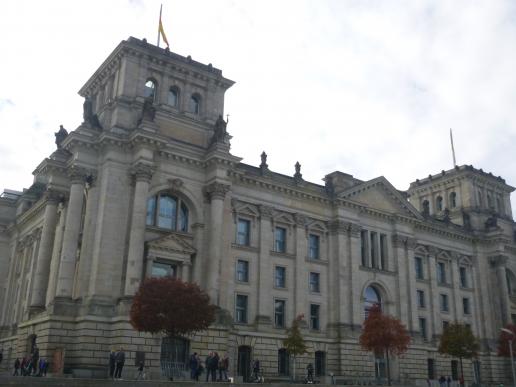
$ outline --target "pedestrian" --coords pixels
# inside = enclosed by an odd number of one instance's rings
[[[116,358],[116,353],[114,349],[111,349],[109,356],[109,376],[112,380],[114,377],[114,376],[116,361],[115,356]]]
[[[190,357],[189,364],[190,370],[190,374],[191,380],[197,380],[197,374],[199,365],[197,361],[197,352],[194,352]]]
[[[446,378],[442,375],[441,376],[438,381],[439,381],[439,383],[440,387],[445,387]]]
[[[313,383],[313,373],[314,369],[312,364],[310,362],[307,366],[307,383]]]
[[[116,353],[115,358],[116,364],[115,375],[115,379],[121,379],[122,377],[122,372],[125,361],[125,353],[122,347],[120,347],[120,350]]]
[[[19,359],[17,358],[16,357],[14,364],[14,371],[13,376],[19,376],[20,364],[21,364]]]
[[[45,360],[44,358],[40,358],[38,366],[38,371],[37,376],[40,377],[43,375],[43,371],[45,366]]]
[[[260,363],[258,359],[256,359],[253,363],[253,377],[254,381],[259,381]]]
[[[211,371],[211,360],[213,356],[213,352],[210,352],[206,358],[205,360],[206,376],[206,382],[208,382]]]
[[[204,369],[201,359],[199,355],[199,354],[196,355],[197,365],[198,363],[197,371],[195,376],[195,380],[198,381]]]
[[[138,368],[138,373],[136,379],[137,380],[145,380],[145,375],[146,377],[144,370],[144,362],[140,360]]]
[[[35,375],[38,369],[39,361],[39,348],[36,346],[35,345],[33,351],[32,355],[31,368],[31,373],[32,371]]]
[[[216,382],[217,380],[217,373],[219,362],[219,356],[217,352],[214,352],[213,356],[211,360],[211,380],[212,382]]]
[[[449,375],[446,379],[447,387],[450,387],[451,385],[452,380]]]
[[[23,357],[21,362],[20,364],[20,368],[21,376],[26,376],[26,373],[27,361],[26,357]]]
[[[223,357],[219,360],[219,380],[222,381],[227,381],[228,379],[228,373],[227,375],[229,364],[229,359],[227,353],[225,353]]]
[[[43,376],[47,377],[45,376],[47,376],[47,372],[48,370],[49,364],[48,360],[45,359],[45,362],[43,372]]]

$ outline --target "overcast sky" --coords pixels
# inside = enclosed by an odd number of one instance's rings
[[[268,163],[272,170],[292,176],[296,160],[301,163],[303,178],[318,183],[328,173],[338,169],[365,181],[383,175],[399,189],[407,189],[410,182],[453,167],[448,128],[453,128],[458,164],[469,164],[505,178],[510,185],[516,185],[516,2],[511,0],[459,1],[366,1],[302,1],[163,0],[163,21],[172,51],[215,66],[236,83],[226,94],[226,113],[230,115],[228,129],[233,136],[232,153],[257,166],[263,149],[269,154]],[[55,149],[54,134],[61,123],[69,130],[76,128],[82,120],[82,100],[76,93],[119,42],[133,35],[155,44],[160,1],[50,1],[18,1],[0,2],[0,131],[0,188],[20,189],[31,185],[33,168]]]

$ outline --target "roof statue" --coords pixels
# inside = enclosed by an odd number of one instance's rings
[[[227,122],[223,119],[222,115],[219,115],[215,123],[214,128],[214,133],[210,145],[217,143],[229,144],[229,140],[230,138],[226,128],[227,126]]]
[[[90,97],[86,95],[83,105],[83,119],[84,123],[93,128],[102,129],[102,126],[101,126],[97,115],[93,113],[93,105]]]
[[[59,131],[54,134],[55,136],[55,142],[57,146],[58,150],[62,148],[62,143],[67,136],[68,136],[68,131],[62,126],[64,125],[60,125],[60,127]]]

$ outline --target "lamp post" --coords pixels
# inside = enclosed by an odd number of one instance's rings
[[[516,377],[514,365],[513,355],[512,342],[515,336],[515,334],[510,330],[505,328],[501,328],[501,331],[505,333],[509,334],[513,337],[509,340],[508,339],[510,354],[511,364],[511,368],[512,372],[513,382],[515,386],[516,387]]]

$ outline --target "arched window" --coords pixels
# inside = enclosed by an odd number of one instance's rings
[[[439,195],[436,199],[436,211],[440,212],[441,211],[443,210],[443,198],[440,196]]]
[[[155,101],[156,95],[157,86],[157,82],[151,79],[148,79],[145,84],[144,91],[144,96],[145,98],[149,98],[153,101]]]
[[[175,107],[178,107],[179,99],[179,90],[178,88],[173,86],[169,89],[168,98],[168,105]]]
[[[190,99],[190,112],[194,114],[199,114],[200,110],[200,97],[197,95],[193,95]]]
[[[451,208],[455,208],[457,205],[457,196],[455,192],[451,192],[449,196],[449,200],[450,206]]]
[[[429,214],[430,211],[429,206],[429,202],[428,200],[424,200],[422,203],[423,213],[425,214]]]
[[[188,232],[188,226],[189,210],[185,203],[176,197],[167,193],[161,193],[148,199],[147,206],[147,211],[146,224],[152,226],[173,230],[176,230],[184,232]]]
[[[282,348],[278,350],[278,374],[284,376],[288,376],[289,374],[289,355],[286,349]]]
[[[382,302],[380,294],[376,288],[372,286],[369,286],[365,289],[364,294],[364,306],[365,314],[366,318],[367,318],[369,310],[374,306],[378,305],[381,309],[382,303]]]

